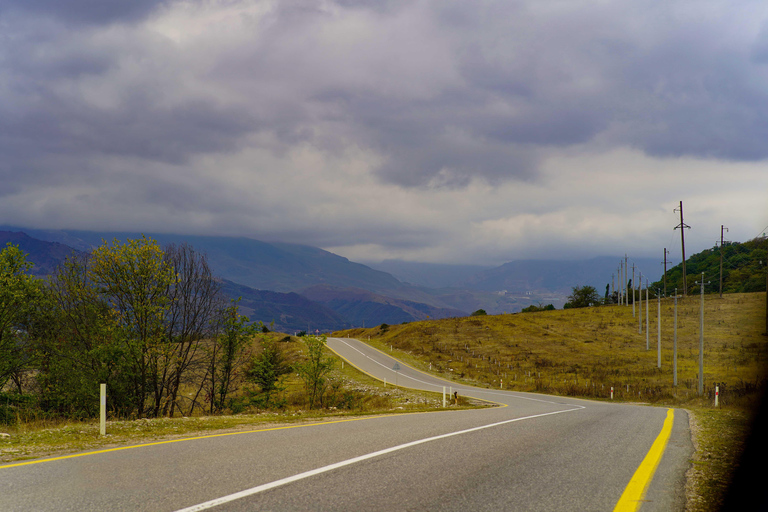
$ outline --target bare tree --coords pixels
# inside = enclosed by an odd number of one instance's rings
[[[190,245],[185,243],[180,245],[170,244],[164,248],[164,259],[173,270],[177,280],[167,289],[171,304],[166,313],[166,342],[168,346],[167,357],[158,363],[158,371],[155,386],[156,397],[166,396],[162,410],[163,415],[173,416],[177,407],[180,386],[191,379],[190,371],[195,364],[206,369],[208,356],[207,352],[199,349],[204,341],[215,339],[217,335],[217,319],[225,305],[220,286],[214,277],[205,255],[195,251]],[[159,415],[161,403],[158,399],[155,404],[155,416]]]

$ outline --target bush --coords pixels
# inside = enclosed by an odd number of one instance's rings
[[[530,312],[549,311],[554,310],[556,309],[552,303],[542,307],[540,303],[539,306],[533,305],[528,306],[530,307],[524,308],[520,312],[526,313]]]
[[[469,315],[472,316],[486,316],[487,314],[487,312],[483,309],[479,309]]]

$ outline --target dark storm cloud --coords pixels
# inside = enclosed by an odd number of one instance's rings
[[[165,0],[137,0],[121,1],[99,0],[0,0],[0,17],[4,13],[26,13],[38,16],[43,16],[57,18],[67,23],[88,25],[93,24],[102,24],[116,22],[133,22],[141,20],[159,6],[165,3]]]

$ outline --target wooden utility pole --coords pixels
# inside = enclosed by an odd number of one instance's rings
[[[683,296],[687,297],[686,266],[685,248],[684,241],[684,229],[690,229],[690,226],[684,224],[683,215],[683,204],[681,200],[680,203],[679,209],[680,215],[680,224],[673,229],[681,229],[682,258],[682,270],[683,274],[682,278],[683,282]],[[678,211],[678,208],[673,211]]]
[[[724,231],[728,231],[728,229],[722,225],[721,226],[720,252],[720,265],[719,288],[719,297],[722,298],[723,273],[723,255],[724,235]]]

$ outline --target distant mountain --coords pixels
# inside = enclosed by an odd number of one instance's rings
[[[24,251],[27,255],[27,260],[33,263],[32,274],[36,276],[44,276],[52,274],[56,267],[68,257],[75,253],[80,252],[68,246],[57,242],[47,242],[28,236],[25,232],[0,231],[0,250],[4,249],[8,243],[18,246],[20,250]]]
[[[317,325],[376,323],[398,323],[426,317],[455,316],[483,308],[490,313],[515,312],[532,304],[552,304],[561,308],[573,286],[593,285],[601,296],[617,270],[620,257],[606,257],[577,261],[549,261],[523,260],[510,262],[495,268],[466,265],[444,265],[386,260],[375,269],[314,247],[295,244],[271,243],[245,238],[146,233],[162,245],[189,243],[199,252],[206,254],[215,274],[220,278],[260,292],[252,297],[254,319],[267,322],[283,318],[286,325],[294,326],[317,317]],[[85,252],[102,244],[102,240],[140,238],[141,233],[97,232],[69,230],[25,230],[29,237],[60,244],[59,251],[65,244]],[[310,299],[317,299],[336,313],[336,317],[327,316],[329,311],[300,314],[293,309],[290,313],[280,308],[298,304],[294,298],[273,296],[274,308],[270,309],[264,290],[286,294],[291,292],[316,294],[325,289],[322,296],[312,295]],[[652,281],[657,281],[663,273],[661,265],[653,259],[630,260]],[[339,295],[338,290],[363,290],[371,295],[364,298]],[[38,272],[49,271],[52,260],[46,263],[40,250],[35,249],[39,254]],[[327,299],[328,290],[336,290],[332,307]],[[16,227],[8,231],[22,231]]]
[[[249,317],[252,322],[260,321],[265,325],[276,331],[290,333],[301,331],[313,332],[317,331],[326,332],[347,328],[353,325],[344,317],[325,305],[311,300],[294,292],[284,293],[269,291],[257,290],[226,280],[222,280],[222,289],[226,296],[236,299],[242,297],[239,303],[240,313]]]
[[[433,288],[440,288],[457,287],[478,273],[493,268],[489,266],[468,265],[436,264],[389,259],[378,263],[367,263],[371,268],[391,274],[402,282],[417,286]]]
[[[405,286],[393,276],[315,247],[293,244],[264,242],[248,238],[176,235],[170,234],[144,233],[164,245],[170,243],[180,244],[185,242],[191,244],[198,252],[206,253],[209,261],[216,274],[226,279],[257,289],[284,292],[296,291],[319,284],[326,284],[342,287],[357,287],[379,292]],[[31,236],[46,241],[64,242],[86,252],[102,244],[102,240],[121,240],[141,238],[142,233],[119,232],[98,232],[67,230],[23,230]]]
[[[565,261],[521,260],[510,262],[499,267],[481,272],[463,282],[462,287],[476,290],[493,291],[505,290],[512,294],[543,293],[569,294],[574,286],[593,285],[602,296],[606,285],[611,283],[612,275],[616,275],[620,261],[620,257],[599,257],[588,260]],[[641,258],[629,261],[638,269],[637,280],[641,270],[649,282],[656,281],[664,271],[655,259]]]
[[[434,307],[426,304],[392,298],[357,288],[337,288],[325,285],[319,285],[301,291],[302,295],[316,302],[322,303],[346,318],[353,325],[360,326],[365,325],[396,324],[431,318],[443,318],[461,316],[467,316],[466,312],[455,309]]]

